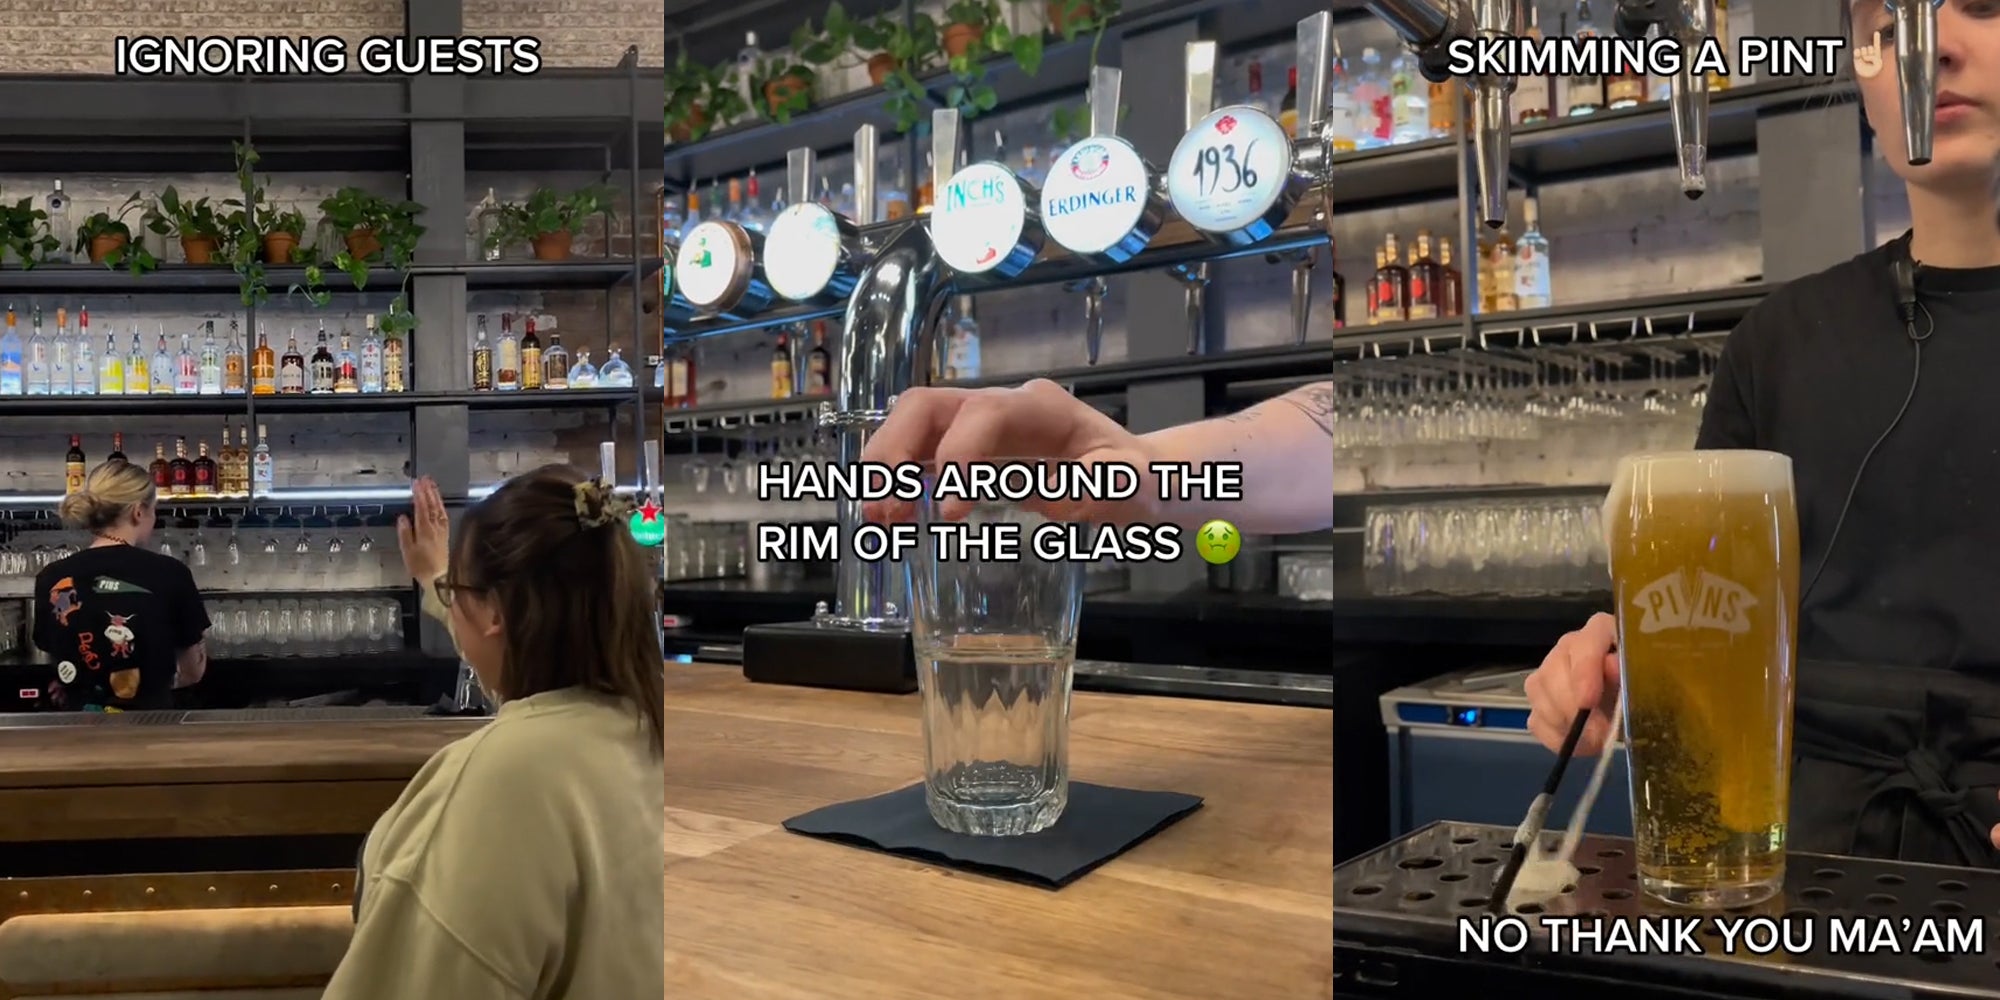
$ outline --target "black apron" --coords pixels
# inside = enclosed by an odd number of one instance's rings
[[[2000,868],[2000,853],[1992,846],[1991,831],[2000,821],[2000,684],[1984,678],[1942,670],[1815,661],[1799,661],[1788,848],[1802,852],[1857,856],[1966,867]]]

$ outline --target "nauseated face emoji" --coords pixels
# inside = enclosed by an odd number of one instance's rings
[[[1242,541],[1240,532],[1228,521],[1212,520],[1202,525],[1197,533],[1195,545],[1198,554],[1206,561],[1214,565],[1223,565],[1233,560],[1240,551]]]

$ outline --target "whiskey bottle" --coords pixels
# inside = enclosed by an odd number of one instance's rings
[[[668,373],[668,390],[669,406],[675,408],[691,408],[698,405],[698,390],[696,361],[693,345],[687,345],[675,354]]]
[[[1454,266],[1450,240],[1446,238],[1439,241],[1438,258],[1441,276],[1440,303],[1446,317],[1458,317],[1464,315],[1463,273]]]
[[[1378,247],[1374,254],[1374,270],[1370,272],[1365,288],[1365,299],[1367,322],[1370,326],[1382,323],[1381,308],[1382,299],[1380,289],[1383,278],[1385,259],[1383,250]]]
[[[1517,290],[1516,243],[1504,226],[1494,235],[1491,270],[1494,284],[1493,308],[1494,312],[1506,312],[1521,309]]]
[[[1477,313],[1489,314],[1495,311],[1496,293],[1497,288],[1494,278],[1493,262],[1494,252],[1494,237],[1492,231],[1483,228],[1479,230],[1476,254],[1476,279],[1479,299]]]
[[[381,393],[384,387],[383,350],[382,341],[375,327],[373,313],[366,317],[364,334],[359,353],[359,390],[364,393]]]
[[[551,333],[549,347],[542,353],[543,386],[554,391],[568,388],[568,353],[562,345],[560,333]]]
[[[1438,264],[1431,256],[1431,233],[1427,230],[1419,230],[1416,243],[1410,253],[1410,302],[1409,315],[1412,320],[1426,320],[1439,318],[1442,314],[1439,301],[1442,279]]]
[[[113,449],[107,456],[107,462],[130,462],[123,448],[123,439],[122,432],[113,432]]]
[[[334,376],[333,391],[337,393],[349,394],[360,392],[359,369],[359,359],[352,346],[351,334],[344,328],[340,337],[339,348],[334,360]]]
[[[305,360],[300,351],[294,329],[289,336],[287,349],[280,361],[278,372],[278,392],[282,394],[301,394],[306,392],[306,373]]]
[[[383,337],[383,392],[405,392],[408,385],[406,376],[407,347],[401,335],[384,332]],[[369,313],[367,320],[369,327],[375,328],[375,316]]]
[[[155,458],[150,464],[149,470],[157,493],[167,493],[171,491],[171,466],[165,455],[163,442],[156,442],[155,451]]]
[[[154,395],[171,395],[176,393],[177,378],[179,374],[179,366],[175,357],[170,351],[163,324],[160,324],[155,351],[151,359],[149,373],[150,392]],[[188,359],[192,370],[192,356],[190,351]]]
[[[328,341],[328,336],[322,323],[318,332],[316,346],[308,366],[310,392],[316,394],[328,394],[334,391],[335,383],[335,362]]]
[[[248,375],[246,353],[239,320],[232,319],[227,343],[223,357],[223,393],[231,395],[240,395],[246,393],[248,386]]]
[[[1346,328],[1346,291],[1344,278],[1338,269],[1336,261],[1332,271],[1332,328],[1337,331]]]
[[[252,456],[252,490],[256,496],[268,496],[273,492],[274,478],[274,470],[272,456],[268,445],[267,426],[260,424],[258,428],[258,441]]]
[[[193,465],[188,456],[185,436],[176,438],[175,456],[169,463],[169,491],[171,495],[178,496],[192,495],[194,482]]]
[[[151,387],[147,361],[136,322],[132,332],[131,347],[124,361],[123,394],[128,395],[146,395]]]
[[[1530,75],[1518,77],[1513,102],[1518,123],[1535,124],[1549,121],[1553,87],[1551,78],[1545,75]],[[1543,37],[1537,4],[1527,4],[1527,23],[1525,35],[1531,46],[1538,48]]]
[[[814,345],[808,357],[808,393],[812,395],[825,395],[830,393],[830,378],[831,366],[830,355],[825,344],[825,335],[826,325],[824,321],[816,321],[814,325]]]
[[[788,337],[782,332],[778,338],[770,360],[771,378],[771,399],[783,399],[791,397],[793,388],[793,374]]]
[[[198,358],[198,390],[201,395],[222,395],[224,380],[223,364],[220,345],[215,341],[214,324],[211,319],[206,324]]]
[[[503,313],[501,317],[501,332],[496,352],[493,389],[500,391],[517,391],[520,387],[520,347],[512,331],[511,314]]]
[[[1397,237],[1392,233],[1386,236],[1383,251],[1384,261],[1379,272],[1378,295],[1379,322],[1386,324],[1410,320],[1410,270],[1403,264]]]
[[[1593,74],[1578,74],[1564,78],[1565,89],[1564,112],[1570,116],[1581,116],[1593,114],[1603,109],[1605,90],[1603,77]],[[1589,0],[1578,0],[1576,8],[1576,29],[1574,37],[1583,43],[1580,48],[1588,47],[1588,40],[1598,35]]]
[[[214,458],[216,468],[215,477],[215,489],[218,496],[234,496],[232,427],[226,418]]]
[[[260,323],[257,335],[257,345],[251,357],[251,390],[253,395],[263,396],[275,394],[278,390],[278,367],[275,353],[269,345],[267,332]]]
[[[492,390],[492,352],[488,339],[485,314],[479,314],[477,318],[476,335],[471,353],[473,390]]]
[[[192,465],[192,495],[211,497],[217,494],[217,464],[210,455],[207,443],[203,441],[198,444],[198,454]]]
[[[86,475],[86,457],[81,447],[81,435],[72,434],[65,462],[66,480],[65,495],[72,495],[81,491],[84,487]]]
[[[536,333],[536,318],[532,315],[525,317],[524,330],[520,345],[520,365],[521,387],[526,390],[537,390],[543,388],[544,376],[541,345]]]

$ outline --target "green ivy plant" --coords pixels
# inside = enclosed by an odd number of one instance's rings
[[[591,216],[602,214],[609,221],[613,215],[615,192],[606,185],[594,185],[564,194],[545,186],[537,188],[525,202],[504,204],[492,232],[487,238],[486,250],[528,243],[545,234],[580,231]]]
[[[139,218],[132,221],[143,224],[152,210],[146,206],[142,192],[135,192],[114,212],[99,212],[85,218],[76,233],[73,251],[86,259],[94,238],[109,235],[123,236],[125,242],[105,257],[103,263],[109,269],[123,268],[136,277],[158,268],[159,261],[139,241],[128,219],[135,210],[140,212]]]
[[[757,114],[779,124],[787,124],[793,116],[810,108],[817,74],[813,67],[804,61],[778,53],[761,58],[752,70],[750,90]]]
[[[908,132],[924,120],[931,95],[917,76],[933,67],[942,55],[939,26],[928,13],[916,12],[907,26],[899,15],[886,15],[855,25],[851,36],[855,45],[866,51],[889,55],[894,61],[894,68],[884,80],[885,108],[895,118],[897,131]]]
[[[742,117],[749,109],[734,84],[733,75],[727,68],[705,66],[691,60],[683,50],[667,74],[665,122],[670,141],[697,142],[721,124]]]
[[[34,206],[34,197],[26,197],[12,205],[0,204],[0,258],[10,252],[20,261],[23,269],[30,269],[48,260],[62,245],[60,240],[49,231],[47,211]]]
[[[961,54],[949,58],[947,65],[952,78],[942,98],[944,107],[957,109],[968,120],[995,109],[999,98],[988,79],[987,59],[996,56],[1011,55],[1026,74],[1032,76],[1038,74],[1043,55],[1042,38],[1033,34],[1015,34],[1007,26],[998,0],[955,0],[945,8],[944,20],[947,25],[968,25],[978,29],[978,36]]]
[[[416,220],[426,209],[416,202],[386,199],[359,188],[345,187],[321,202],[319,208],[334,239],[344,242],[334,247],[302,247],[294,252],[293,261],[304,266],[301,280],[290,287],[288,294],[301,294],[316,306],[325,306],[331,297],[324,285],[325,268],[331,267],[347,274],[356,290],[365,290],[373,264],[383,263],[400,274],[399,289],[379,327],[386,334],[406,334],[415,328],[415,318],[407,306],[409,270],[416,244],[427,229]],[[358,257],[344,246],[345,237],[362,230],[371,231],[382,248]]]
[[[217,253],[227,256],[230,230],[223,215],[207,196],[185,201],[174,186],[169,185],[160,192],[156,204],[148,207],[143,218],[144,228],[164,238],[205,239],[215,242]]]

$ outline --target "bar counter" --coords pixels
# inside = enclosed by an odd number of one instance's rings
[[[1206,806],[1059,892],[966,874],[788,833],[781,821],[822,805],[892,791],[920,779],[922,748],[917,698],[753,684],[728,666],[673,664],[668,675],[666,840],[667,970],[669,995],[705,1000],[926,1000],[1000,992],[1019,1000],[1087,997],[1199,1000],[1332,997],[1332,713],[1319,709],[1082,692],[1074,696],[1070,772],[1079,780],[1200,795]]]

